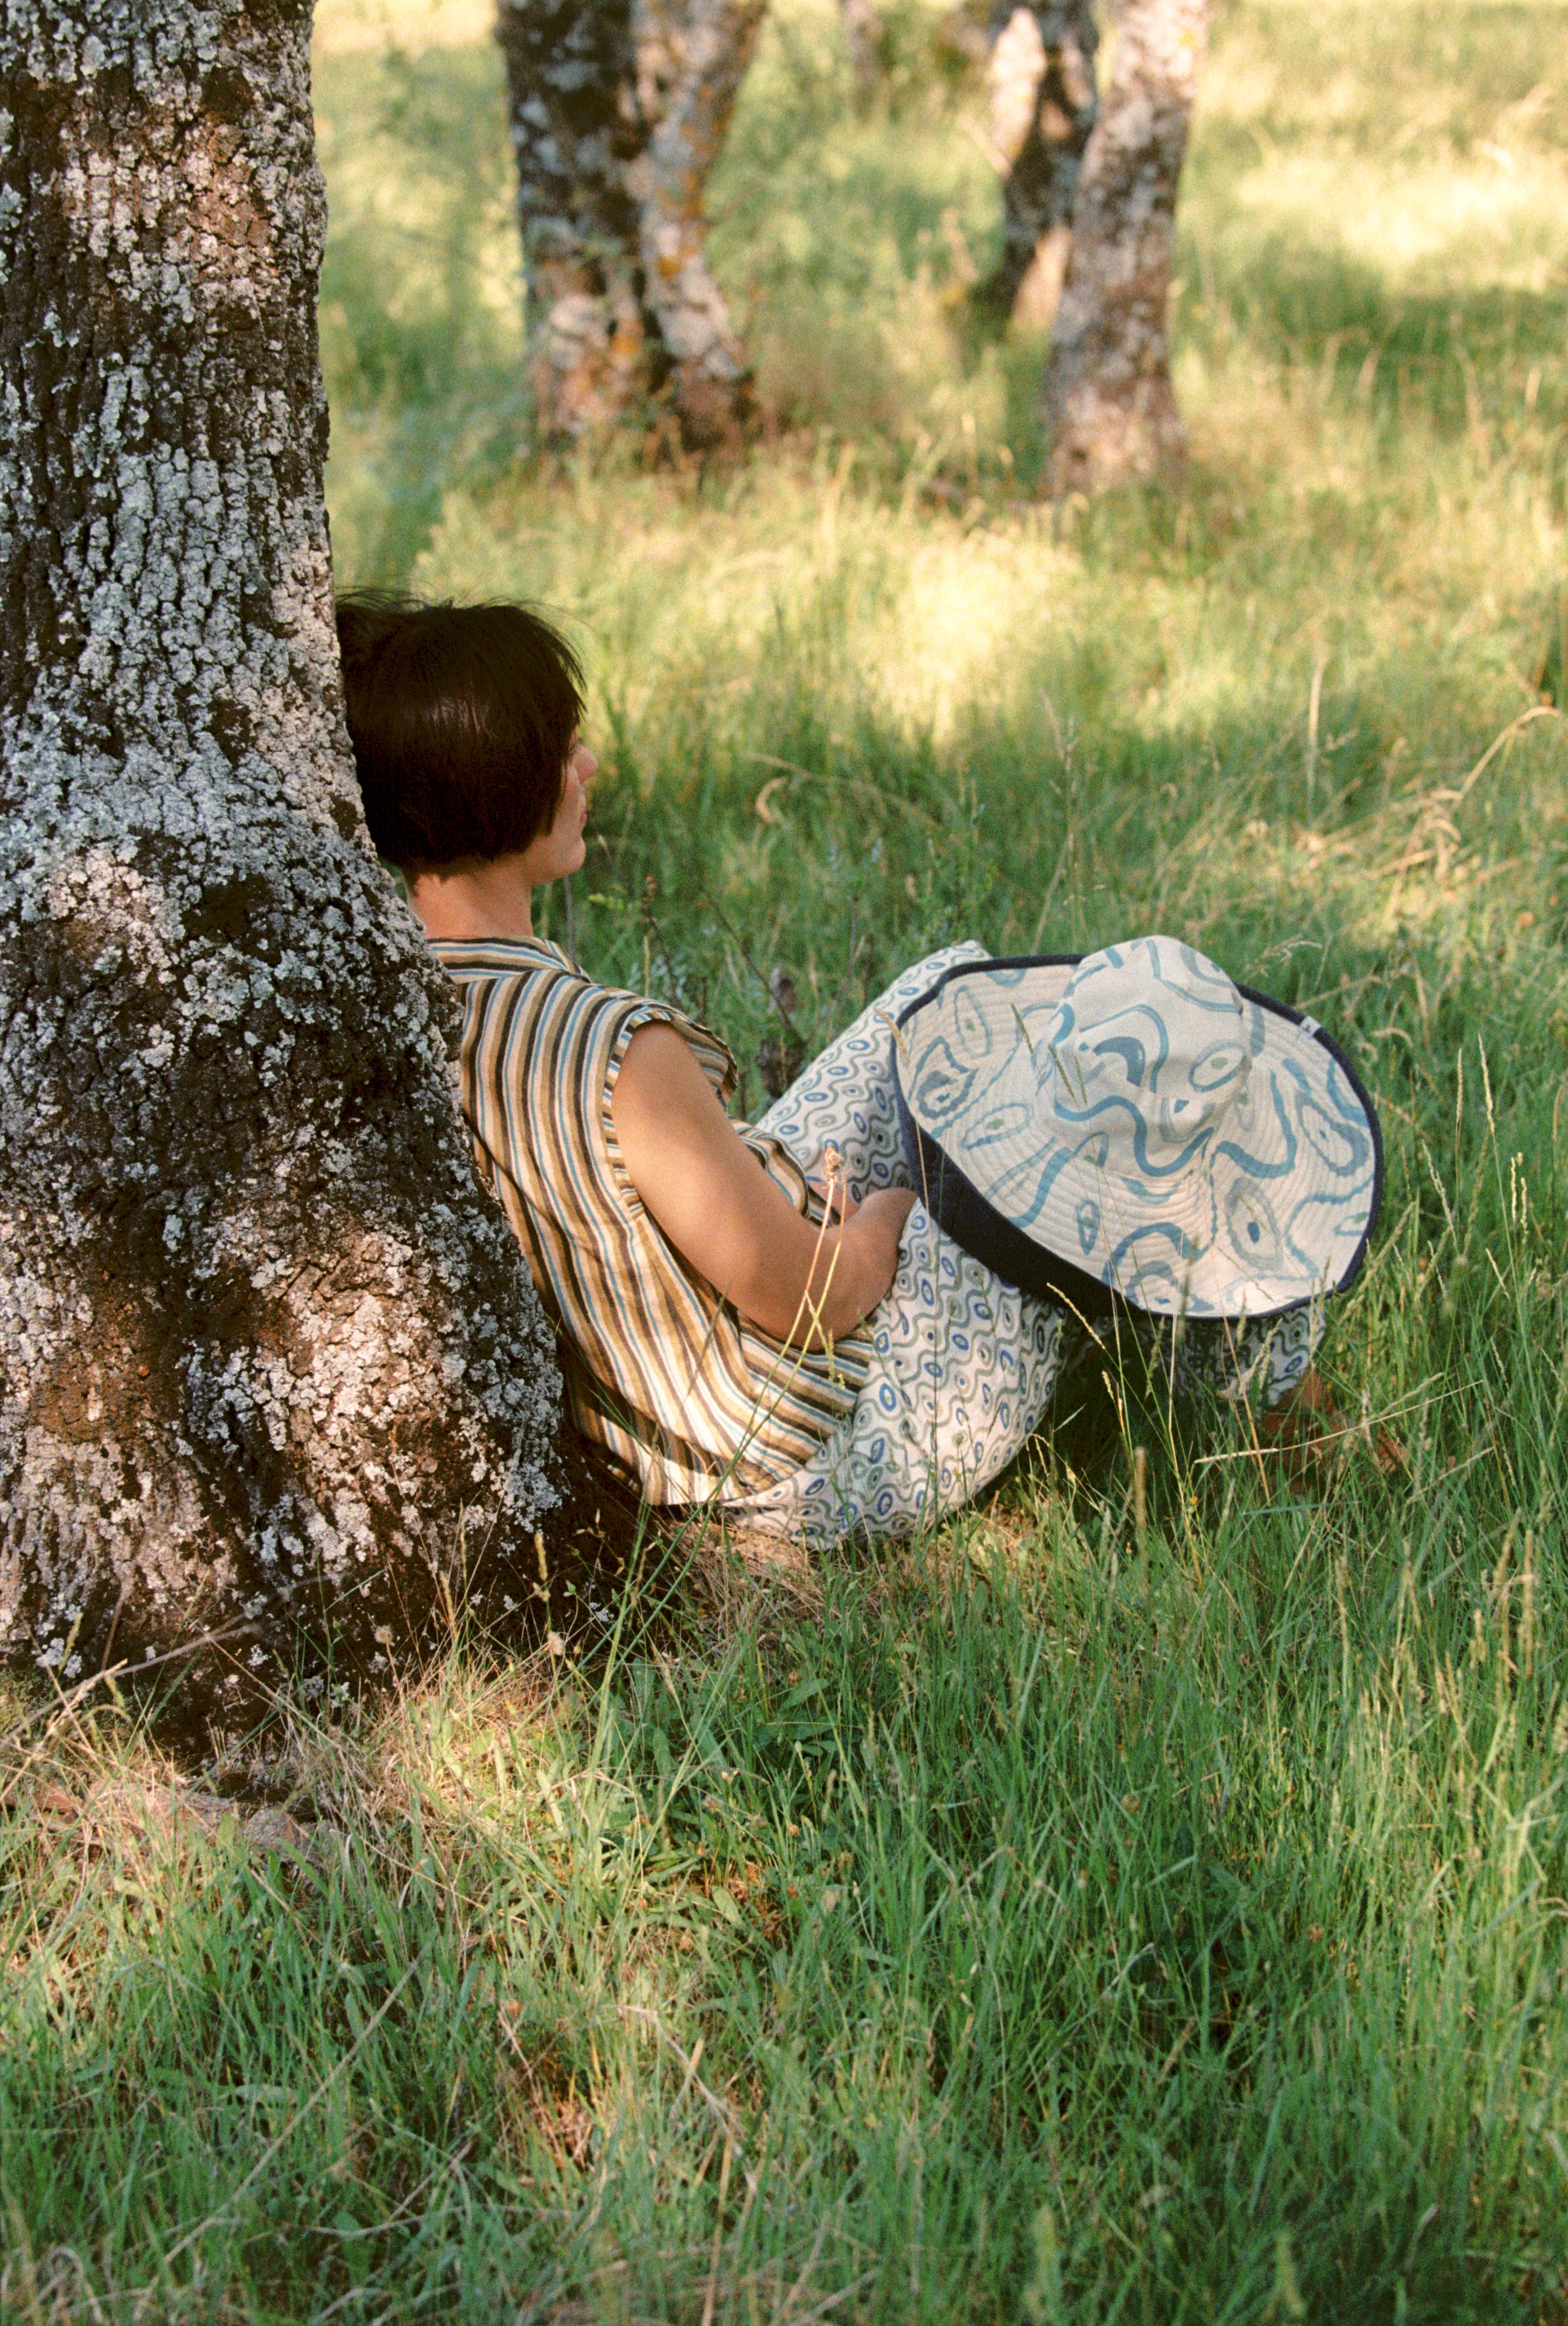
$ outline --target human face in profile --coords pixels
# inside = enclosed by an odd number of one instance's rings
[[[575,737],[565,763],[560,797],[552,823],[522,852],[522,875],[531,888],[570,875],[583,865],[586,851],[583,834],[589,806],[589,786],[598,767],[597,758]]]

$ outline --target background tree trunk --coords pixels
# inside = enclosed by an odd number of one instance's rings
[[[883,23],[876,0],[840,0],[841,22],[858,100],[864,106],[874,97],[881,76]]]
[[[653,397],[666,397],[688,447],[709,448],[737,440],[749,414],[748,380],[743,351],[707,262],[703,188],[721,144],[761,23],[765,0],[500,0],[497,30],[506,61],[530,309],[530,371],[543,437],[558,441],[626,417]]]
[[[1001,0],[992,14],[989,64],[992,143],[1003,169],[1004,247],[999,266],[975,292],[981,310],[1035,330],[1049,329],[1056,312],[1072,243],[1073,214],[1081,161],[1098,111],[1094,61],[1099,37],[1088,0],[1039,0],[1032,6]]]
[[[1085,153],[1078,186],[1072,251],[1043,388],[1050,453],[1046,486],[1053,497],[1122,481],[1175,478],[1184,462],[1185,437],[1170,378],[1167,318],[1176,193],[1208,23],[1210,0],[1127,0],[1118,28],[1111,82]]]
[[[369,851],[344,732],[321,479],[326,428],[314,319],[325,200],[314,158],[308,76],[309,6],[285,0],[11,0],[0,34],[0,1654],[71,1676],[225,1632],[204,1664],[220,1708],[287,1670],[302,1622],[361,1670],[431,1637],[482,1547],[500,1575],[555,1496],[547,1470],[560,1403],[552,1343],[517,1248],[475,1180],[445,1059],[446,983]]]

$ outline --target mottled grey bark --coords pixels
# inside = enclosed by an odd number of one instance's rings
[[[63,1679],[224,1632],[205,1664],[220,1707],[287,1669],[302,1623],[359,1670],[422,1643],[461,1591],[464,1553],[503,1572],[555,1494],[547,1472],[559,1408],[551,1341],[512,1236],[477,1186],[450,1090],[445,984],[368,849],[343,726],[321,480],[326,427],[314,321],[325,200],[311,146],[306,0],[8,0],[0,28],[0,1657],[43,1663]]]
[[[992,15],[989,66],[992,144],[1003,173],[1004,247],[998,267],[976,291],[976,304],[1000,317],[1014,317],[1029,330],[1046,330],[1054,319],[1072,243],[1072,220],[1081,159],[1096,117],[1097,98],[1094,61],[1099,37],[1088,0],[1035,0],[1031,6],[998,0]]]
[[[669,405],[688,447],[709,448],[736,440],[749,416],[748,376],[743,350],[707,261],[703,187],[720,147],[760,25],[765,0],[499,0],[497,32],[506,61],[529,300],[529,368],[543,438],[571,439],[660,401]]]
[[[1209,0],[1126,0],[1117,33],[1111,81],[1084,155],[1074,212],[1072,247],[1043,389],[1049,442],[1047,488],[1053,497],[1122,481],[1176,478],[1184,461],[1185,436],[1170,377],[1167,319],[1176,194],[1209,19]]]

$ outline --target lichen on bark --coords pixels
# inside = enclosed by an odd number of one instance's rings
[[[286,1670],[305,1633],[361,1670],[423,1647],[483,1560],[503,1579],[551,1503],[560,1393],[551,1339],[515,1243],[475,1179],[451,1090],[447,987],[369,850],[344,733],[321,479],[327,425],[314,326],[325,200],[311,140],[307,5],[266,0],[8,0],[0,31],[0,1657],[43,1663],[63,1678],[225,1635],[197,1661],[221,1705]]]
[[[529,308],[529,372],[542,440],[567,442],[646,410],[669,409],[687,448],[709,449],[736,442],[750,416],[749,376],[741,343],[708,262],[703,194],[759,31],[765,0],[500,0],[497,30],[506,70]]]
[[[1072,248],[1042,390],[1048,444],[1046,489],[1053,498],[1126,482],[1178,479],[1185,463],[1186,438],[1170,376],[1168,312],[1177,190],[1207,32],[1210,0],[1127,0],[1118,21],[1110,82],[1086,148],[1077,187]]]

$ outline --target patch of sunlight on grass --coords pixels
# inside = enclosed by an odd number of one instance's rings
[[[1562,40],[1567,14],[1563,0],[1459,0],[1436,7],[1423,0],[1395,0],[1370,9],[1360,1],[1273,0],[1267,7],[1231,6],[1218,14],[1204,69],[1200,104],[1207,120],[1231,114],[1266,141],[1283,133],[1299,144],[1326,136],[1367,142],[1396,160],[1432,135],[1548,135],[1553,116],[1568,94],[1568,60]]]
[[[1318,238],[1333,236],[1360,262],[1376,267],[1389,288],[1441,293],[1464,287],[1546,289],[1560,282],[1563,256],[1563,219],[1568,205],[1568,169],[1557,155],[1535,154],[1508,167],[1491,155],[1467,165],[1406,165],[1392,181],[1386,163],[1369,156],[1348,160],[1326,154],[1274,162],[1236,182],[1232,196],[1263,230],[1288,234],[1310,215]]]
[[[983,493],[969,520],[859,487],[856,464],[825,451],[812,463],[760,460],[714,501],[665,479],[578,478],[570,500],[527,487],[480,501],[461,488],[448,496],[416,579],[431,591],[510,590],[540,596],[583,622],[611,686],[651,689],[744,675],[791,608],[820,626],[821,666],[882,714],[946,741],[969,702],[1003,706],[1016,698],[1045,638],[1100,640],[1119,714],[1138,730],[1204,729],[1285,689],[1302,702],[1317,657],[1359,684],[1419,653],[1462,660],[1470,641],[1527,619],[1555,574],[1562,529],[1529,478],[1531,432],[1524,407],[1453,447],[1423,423],[1395,435],[1364,403],[1325,389],[1319,371],[1207,366],[1193,350],[1178,373],[1204,485],[1187,521],[1202,586],[1182,560],[1107,571],[1070,535],[1055,544],[1043,514]],[[1508,700],[1505,659],[1483,715],[1501,714]]]
[[[346,54],[384,53],[392,48],[415,55],[430,48],[472,46],[493,37],[495,16],[494,0],[319,0],[313,21],[313,47],[318,59]]]
[[[699,663],[710,686],[749,671],[775,633],[784,604],[813,628],[817,652],[841,684],[894,721],[946,741],[962,708],[976,700],[1009,698],[1042,631],[1081,604],[1078,561],[1049,546],[1047,520],[1030,511],[1007,526],[971,530],[782,470],[759,477],[716,529],[708,510],[654,487],[615,497],[609,523],[589,482],[579,488],[577,526],[545,531],[551,503],[521,498],[512,532],[460,493],[451,496],[413,579],[422,591],[526,590],[579,615],[591,640],[590,652],[619,677],[640,670],[645,689],[691,684]]]

